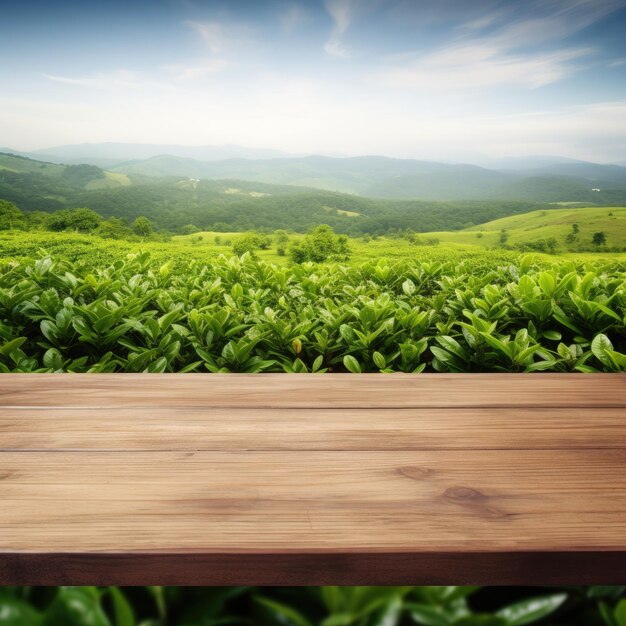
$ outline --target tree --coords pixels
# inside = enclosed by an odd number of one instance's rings
[[[277,246],[283,247],[289,243],[289,237],[287,231],[282,229],[274,231],[274,235]]]
[[[592,237],[592,241],[593,245],[598,246],[600,246],[606,244],[607,240],[607,238],[606,233],[602,231],[599,231],[594,233]]]
[[[26,230],[48,230],[50,222],[52,218],[52,214],[45,211],[30,211],[25,214],[26,222]]]
[[[187,225],[180,227],[179,232],[183,235],[189,235],[194,234],[201,231],[202,230],[193,224],[187,224]]]
[[[4,200],[0,200],[0,230],[23,229],[26,224],[26,218],[24,213],[14,204]]]
[[[89,232],[95,230],[99,226],[102,221],[102,217],[94,211],[88,208],[78,208],[76,209],[69,209],[57,211],[54,213],[49,223],[49,228],[54,231],[70,230],[74,230],[78,232]]]
[[[61,176],[69,183],[76,186],[82,187],[95,179],[100,179],[105,178],[105,174],[103,170],[97,166],[85,164],[81,164],[77,165],[66,165]]]
[[[579,226],[577,223],[573,223],[575,224],[572,224],[571,232],[566,236],[566,243],[567,243],[571,244],[575,242],[579,233]]]
[[[258,248],[265,250],[270,248],[272,241],[270,236],[265,234],[260,234],[256,237],[258,237]]]
[[[234,255],[240,256],[246,253],[246,252],[254,255],[256,250],[260,248],[261,237],[255,233],[245,233],[244,235],[236,239],[232,247]]]
[[[144,216],[138,216],[135,220],[132,225],[134,233],[142,237],[147,237],[151,234],[153,230],[152,223]]]
[[[339,257],[348,258],[350,253],[347,236],[341,235],[336,235],[331,227],[325,224],[316,227],[309,232],[300,243],[293,246],[290,251],[292,259],[295,263],[300,263],[304,261],[322,262],[334,257]]]
[[[125,238],[133,234],[133,232],[125,222],[118,218],[112,217],[107,220],[102,221],[97,230],[97,234],[102,237],[117,239]]]
[[[294,263],[299,264],[304,262],[308,260],[306,251],[302,245],[295,245],[290,248],[290,254],[291,258]]]

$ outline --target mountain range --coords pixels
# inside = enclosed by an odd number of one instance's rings
[[[626,202],[626,167],[622,165],[592,163],[555,156],[516,157],[492,160],[493,167],[482,167],[477,165],[373,156],[347,157],[287,155],[276,151],[251,149],[235,146],[207,146],[193,147],[168,145],[105,143],[61,146],[25,153],[0,148],[0,152],[10,153],[58,164],[88,164],[108,170],[91,186],[114,185],[123,180],[136,181],[158,178],[222,180],[229,179],[283,185],[291,185],[354,194],[376,198],[434,200],[439,201],[496,199],[541,202],[581,202],[593,204],[606,204]]]

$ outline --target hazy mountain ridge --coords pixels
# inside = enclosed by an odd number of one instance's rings
[[[169,154],[183,158],[191,158],[203,161],[222,160],[234,158],[264,159],[294,156],[280,150],[251,148],[235,145],[225,145],[185,146],[169,144],[139,144],[116,142],[72,144],[67,145],[35,150],[30,153],[36,158],[48,158],[52,161],[90,163],[94,161],[109,161],[109,166],[128,161],[147,159],[158,155]]]
[[[354,194],[368,197],[394,199],[416,199],[428,201],[513,200],[536,202],[582,202],[594,204],[617,204],[626,202],[626,167],[610,164],[599,164],[556,157],[536,157],[516,161],[523,169],[494,169],[468,164],[458,164],[377,156],[343,157],[314,156],[255,159],[237,158],[207,161],[167,154],[158,154],[148,158],[127,160],[105,169],[97,177],[107,180],[107,186],[163,178],[221,180],[232,179],[271,184],[303,187]],[[104,159],[120,146],[130,144],[93,144],[103,149],[92,157],[92,162]],[[163,147],[138,143],[133,149],[146,151]],[[527,167],[535,158],[543,162],[542,167]],[[85,150],[85,145],[66,148]],[[105,184],[102,180],[91,185]]]
[[[0,154],[0,198],[13,202],[26,211],[53,211],[66,208],[89,207],[105,217],[119,217],[129,222],[140,216],[146,216],[158,227],[176,232],[191,225],[203,230],[240,231],[252,229],[274,230],[280,228],[303,232],[320,223],[329,224],[339,232],[350,234],[379,234],[408,229],[419,231],[458,229],[497,218],[550,206],[526,202],[492,201],[434,202],[430,201],[377,199],[325,190],[231,179],[201,180],[190,178],[152,178],[130,177],[127,184],[106,185],[111,177],[121,177],[126,175],[101,170],[91,165],[69,166],[48,164],[17,156]]]
[[[113,170],[131,175],[154,176],[184,176],[202,179],[232,178],[285,185],[296,185],[357,194],[371,197],[433,200],[512,199],[543,202],[578,201],[603,203],[605,199],[597,197],[592,189],[601,187],[626,191],[626,167],[574,161],[549,164],[545,166],[520,170],[496,170],[468,164],[453,164],[374,156],[336,158],[319,156],[259,160],[241,159],[207,162],[181,158],[170,155],[160,155],[148,159],[116,166]],[[543,189],[550,190],[545,196]],[[544,179],[539,185],[537,179]]]

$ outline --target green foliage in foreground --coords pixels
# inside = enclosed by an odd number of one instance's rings
[[[0,626],[215,626],[219,625],[296,626],[521,626],[529,624],[626,626],[626,587],[601,587],[552,589],[453,587],[350,587],[262,588],[228,587],[218,588],[145,587],[141,588],[91,587],[29,588],[0,588]]]
[[[0,371],[178,372],[182,371],[215,372],[438,371],[442,372],[485,371],[626,371],[626,267],[621,263],[587,266],[565,261],[539,267],[530,255],[496,268],[492,257],[454,258],[444,262],[370,262],[353,267],[307,264],[284,268],[250,258],[219,258],[209,265],[192,261],[185,266],[156,265],[145,252],[101,267],[49,257],[33,261],[5,261],[0,267]]]

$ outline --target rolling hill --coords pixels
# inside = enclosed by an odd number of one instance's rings
[[[114,142],[88,143],[57,146],[33,151],[24,155],[37,159],[44,159],[57,163],[65,163],[70,164],[83,163],[92,164],[107,168],[127,161],[150,158],[162,154],[168,154],[183,158],[190,158],[207,161],[237,158],[260,159],[265,159],[291,156],[289,154],[278,150],[249,148],[236,145],[222,145],[187,146],[167,144],[141,144]]]
[[[301,232],[321,223],[327,223],[340,232],[351,234],[381,234],[408,229],[418,232],[460,230],[497,219],[538,209],[552,213],[559,210],[556,205],[487,195],[490,189],[517,189],[521,197],[539,197],[555,203],[568,196],[567,190],[576,189],[578,202],[607,202],[603,192],[591,191],[587,184],[567,177],[522,177],[474,166],[367,157],[344,159],[314,157],[257,161],[234,160],[209,163],[171,157],[160,157],[136,163],[129,173],[105,170],[93,165],[61,165],[9,154],[0,154],[0,198],[14,202],[25,211],[53,211],[64,208],[89,207],[105,216],[132,220],[141,215],[147,216],[157,227],[174,231],[191,225],[202,230],[290,229]],[[387,193],[407,197],[398,199],[386,197],[382,185],[378,186],[378,197],[368,197],[316,188],[323,179],[325,185],[347,183],[372,189],[372,181],[391,177]],[[174,176],[147,177],[146,165],[156,161],[161,164],[163,174],[175,165],[198,168],[192,177]],[[222,176],[243,170],[252,178],[276,178],[274,183],[232,178],[206,179],[201,176],[206,166],[211,166],[214,174]],[[436,197],[444,187],[451,198],[469,198],[443,201],[409,199],[413,194],[422,193],[427,197]],[[480,194],[484,199],[471,199]]]
[[[554,238],[560,248],[587,248],[592,245],[593,234],[597,232],[605,232],[608,245],[626,249],[626,207],[586,207],[584,208],[563,208],[548,210],[537,210],[501,218],[455,232],[435,232],[427,234],[444,242],[451,242],[488,247],[499,245],[502,232],[506,232],[506,244],[514,246],[525,244],[532,244]],[[572,242],[566,239],[572,232],[575,223],[578,231]]]
[[[550,202],[573,201],[602,204],[626,201],[626,167],[579,162],[551,163],[545,166],[526,170],[498,170],[464,164],[452,164],[373,156],[342,158],[317,156],[260,160],[238,159],[211,162],[168,155],[158,155],[148,159],[135,161],[116,166],[112,170],[126,174],[158,177],[171,176],[185,176],[203,179],[231,178],[276,184],[304,186],[382,198],[434,200],[438,201],[492,199]]]
[[[492,167],[377,156],[345,157],[313,156],[299,157],[267,150],[253,150],[236,146],[216,146],[193,147],[161,145],[108,143],[63,146],[20,155],[33,157],[39,154],[52,163],[91,164],[117,174],[133,177],[167,178],[171,177],[213,180],[232,179],[274,184],[300,186],[380,198],[444,201],[469,200],[514,200],[534,202],[577,202],[602,205],[626,203],[626,167],[585,162],[561,157],[525,157],[492,160]],[[116,180],[104,174],[108,186],[114,186]]]
[[[63,166],[10,155],[0,155],[0,198],[13,202],[26,211],[40,210],[49,212],[65,208],[90,207],[106,217],[116,217],[131,221],[141,215],[147,216],[160,228],[175,230],[191,225],[204,230],[290,229],[301,232],[321,223],[327,223],[340,232],[351,234],[380,234],[408,228],[419,232],[438,229],[458,229],[508,215],[546,206],[527,202],[501,201],[465,201],[447,202],[377,199],[319,189],[232,179],[202,180],[195,178],[151,178],[106,171],[91,165]]]
[[[64,165],[35,160],[28,157],[4,153],[0,153],[0,171],[33,176],[43,176],[56,180],[60,183],[75,187],[93,190],[98,189],[108,189],[123,186],[129,186],[131,181],[128,175],[122,173],[106,171],[98,167],[86,164],[74,165]]]

